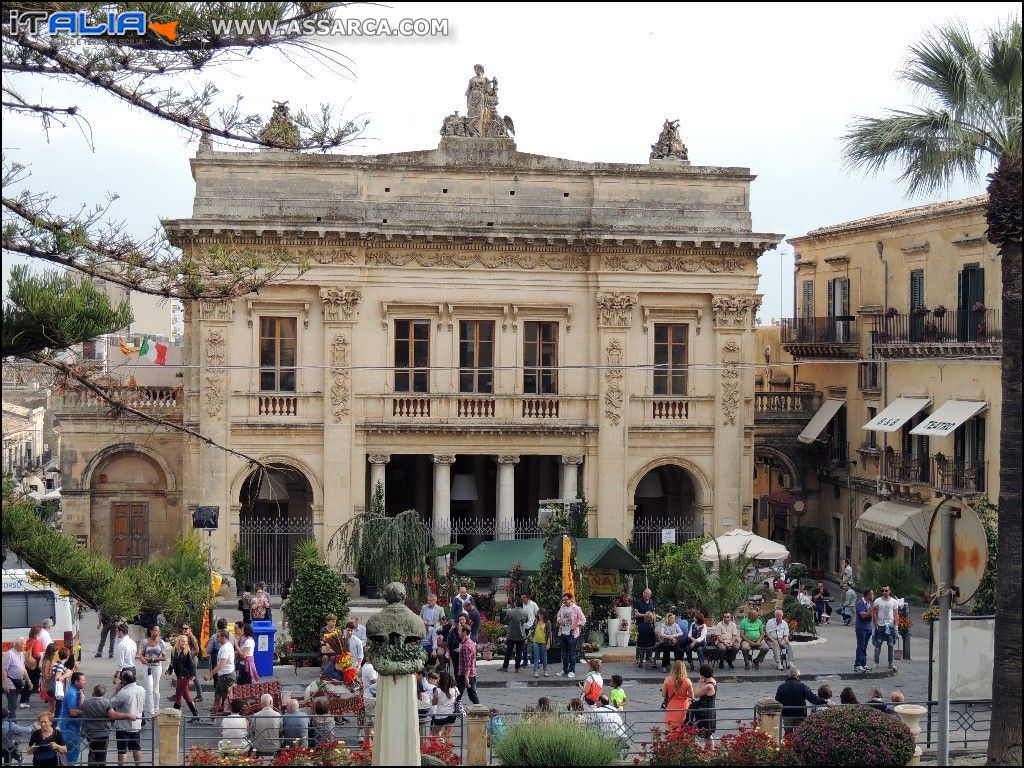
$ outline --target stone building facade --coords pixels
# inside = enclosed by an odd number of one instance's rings
[[[945,497],[998,500],[1001,402],[1001,283],[997,251],[985,238],[985,196],[907,209],[821,228],[791,240],[796,250],[795,317],[782,320],[781,347],[793,356],[794,387],[792,406],[806,413],[790,462],[798,497],[804,502],[797,524],[816,525],[832,538],[825,570],[837,570],[842,557],[852,557],[855,566],[871,552],[900,552],[924,566],[927,526],[934,508]],[[759,453],[772,445],[758,412]],[[799,400],[813,398],[817,410],[811,415]]]
[[[92,493],[103,455],[135,456],[162,473],[168,514],[159,535],[150,525],[148,538],[180,536],[193,505],[214,504],[221,508],[221,527],[213,539],[215,559],[225,565],[233,541],[263,523],[309,533],[325,545],[340,526],[369,504],[372,486],[382,482],[389,512],[417,508],[440,542],[521,535],[535,519],[541,499],[587,496],[592,534],[627,540],[637,532],[674,527],[679,537],[750,526],[753,459],[753,331],[758,307],[756,258],[781,237],[751,230],[748,168],[698,167],[679,156],[676,126],[667,124],[648,164],[585,163],[523,153],[489,121],[487,135],[474,135],[458,115],[447,118],[438,149],[383,155],[313,155],[290,151],[220,152],[203,145],[191,163],[197,191],[192,216],[164,222],[167,234],[187,254],[213,248],[242,253],[288,251],[302,256],[308,268],[282,276],[252,295],[226,302],[201,302],[186,307],[182,373],[169,408],[187,427],[274,467],[264,478],[240,458],[194,439],[142,427],[116,439],[97,422],[74,430],[74,459],[66,463],[69,526],[102,539],[111,510]]]

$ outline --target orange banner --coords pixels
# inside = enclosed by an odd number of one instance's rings
[[[203,619],[202,628],[199,640],[200,644],[200,658],[204,657],[209,642],[211,629],[210,624],[210,617],[209,604],[205,602],[203,610]]]
[[[562,565],[563,593],[570,593],[575,601],[575,593],[574,582],[571,564],[571,552],[572,542],[569,536],[563,534],[562,551]]]

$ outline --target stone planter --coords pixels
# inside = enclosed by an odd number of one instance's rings
[[[927,713],[927,709],[922,706],[914,704],[899,704],[892,709],[898,717],[907,725],[911,732],[915,737],[921,732],[920,721]],[[922,750],[920,746],[916,746],[915,752],[908,765],[913,766],[921,765]]]

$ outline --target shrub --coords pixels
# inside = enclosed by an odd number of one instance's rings
[[[881,588],[886,585],[892,586],[894,597],[922,596],[923,586],[910,567],[903,559],[894,557],[866,561],[860,567],[855,581],[860,589],[872,588],[876,595],[881,595]]]
[[[241,545],[240,541],[236,539],[231,554],[231,563],[232,573],[237,585],[239,594],[250,579],[251,573],[251,558],[246,548]]]
[[[495,643],[506,634],[506,627],[499,622],[491,620],[481,622],[479,629],[479,639],[483,642]]]
[[[729,766],[762,766],[797,765],[790,738],[779,744],[768,734],[753,727],[740,725],[738,733],[723,735],[717,749],[710,755],[707,764]]]
[[[322,554],[317,551],[315,558],[309,548],[304,548],[295,568],[296,578],[284,610],[288,623],[289,630],[297,651],[309,653],[318,651],[321,645],[319,630],[323,625],[325,614],[332,613],[337,614],[339,626],[343,626],[348,612],[347,602],[348,596],[347,586],[338,571],[328,565]]]
[[[793,738],[793,748],[797,758],[807,765],[852,766],[906,766],[915,752],[915,739],[909,728],[896,717],[862,705],[851,705],[820,710],[808,716],[796,731]]]
[[[995,613],[995,593],[997,570],[998,528],[997,519],[997,509],[984,498],[973,506],[985,528],[988,548],[988,563],[974,598],[972,613],[976,615],[991,615]]]
[[[677,601],[684,605],[692,605],[697,597],[688,587],[685,577],[686,563],[700,564],[701,546],[707,541],[706,537],[689,541],[682,545],[664,544],[648,554],[648,583],[659,609],[663,611],[668,605],[675,605]],[[642,592],[641,581],[637,578],[634,589],[638,597]]]
[[[665,730],[656,727],[651,730],[651,742],[644,745],[638,762],[645,762],[652,766],[670,766],[705,765],[707,761],[704,745],[705,740],[699,736],[696,727],[689,725],[674,725]]]
[[[813,634],[817,634],[815,616],[813,609],[805,605],[801,605],[796,598],[788,595],[783,600],[782,609],[787,620],[794,620],[798,623],[795,631],[803,633]]]
[[[504,736],[494,747],[494,754],[503,765],[530,766],[601,766],[615,764],[621,759],[622,749],[618,741],[608,737],[600,731],[586,728],[576,723],[549,719],[535,719],[526,724],[509,728]]]

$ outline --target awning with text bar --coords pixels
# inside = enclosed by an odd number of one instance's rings
[[[949,435],[970,418],[987,408],[988,403],[983,401],[963,400],[949,400],[920,424],[911,430],[911,434],[944,437]]]
[[[798,440],[806,444],[812,443],[825,429],[829,423],[838,412],[845,404],[845,400],[839,399],[827,399],[804,429],[798,436]]]
[[[900,397],[891,403],[871,420],[863,426],[863,430],[874,431],[893,432],[897,431],[909,420],[932,402],[931,398],[918,398]]]

